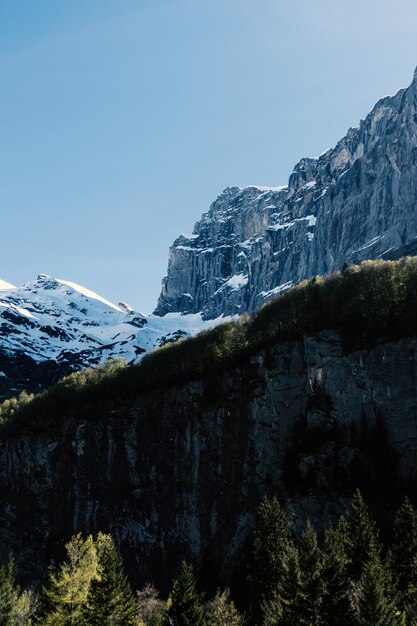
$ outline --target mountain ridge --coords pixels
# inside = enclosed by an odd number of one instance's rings
[[[83,367],[97,366],[110,358],[120,358],[129,363],[138,362],[144,353],[168,342],[191,335],[211,325],[203,321],[200,315],[187,315],[173,314],[162,319],[152,315],[147,316],[135,311],[125,303],[114,304],[92,291],[73,282],[55,278],[40,273],[37,279],[26,283],[21,287],[7,287],[0,289],[0,396],[21,390],[38,391],[56,382],[59,378]]]
[[[79,285],[43,275],[20,288],[5,281],[0,281],[0,397],[24,389],[35,391],[51,385],[61,377],[83,367],[96,366],[109,358],[120,357],[130,363],[140,360],[142,354],[168,342],[194,334],[224,318],[255,311],[264,303],[303,279],[325,274],[368,258],[394,259],[417,252],[417,70],[411,85],[379,100],[357,128],[351,128],[339,142],[316,158],[303,158],[296,164],[287,184],[277,187],[255,186],[226,188],[196,224],[193,233],[180,235],[170,249],[168,269],[154,314],[146,317],[124,303],[114,304]],[[61,304],[54,297],[59,291]]]
[[[357,128],[350,128],[335,147],[327,150],[317,158],[303,158],[296,165],[286,185],[279,187],[227,187],[196,224],[191,236],[183,235],[176,239],[170,249],[167,276],[163,279],[161,293],[154,313],[162,316],[168,312],[202,312],[205,318],[217,317],[220,313],[230,315],[256,310],[266,300],[300,280],[339,269],[346,263],[356,263],[368,258],[398,258],[400,250],[412,247],[417,240],[417,173],[416,162],[417,140],[417,71],[411,85],[379,100]]]

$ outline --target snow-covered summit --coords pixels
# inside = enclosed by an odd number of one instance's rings
[[[166,343],[195,333],[208,325],[199,314],[190,315],[172,314],[162,319],[153,315],[145,316],[124,303],[116,305],[92,291],[71,281],[54,278],[45,274],[39,274],[38,278],[17,288],[4,281],[0,284],[0,370],[3,374],[0,379],[0,396],[8,391],[24,387],[36,388],[38,384],[33,385],[33,372],[41,368],[44,373],[39,378],[39,386],[50,384],[63,375],[82,367],[98,365],[110,358],[119,357],[130,363],[137,362],[144,353]],[[47,363],[49,375],[44,374]]]

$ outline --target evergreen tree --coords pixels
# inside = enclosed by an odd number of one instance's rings
[[[0,626],[11,626],[12,612],[13,610],[14,598],[15,567],[13,558],[9,558],[8,562],[0,567]]]
[[[390,582],[389,576],[385,570],[378,554],[374,552],[370,559],[363,565],[362,572],[359,582],[355,586],[352,595],[352,605],[356,617],[354,622],[355,626],[405,626],[404,616],[397,609],[395,605],[395,594]]]
[[[276,497],[270,500],[264,498],[261,502],[258,512],[254,534],[250,580],[249,578],[252,600],[251,612],[255,615],[260,615],[262,611],[262,605],[271,599],[273,595],[280,592],[283,576],[283,560],[291,540],[290,525],[287,514],[280,505]]]
[[[349,594],[350,590],[350,582],[348,577],[346,548],[347,526],[345,518],[341,517],[336,528],[327,530],[325,534],[325,539],[323,553],[323,579],[324,585],[323,608],[323,618],[326,626],[332,626],[336,624],[339,626],[351,626],[353,619],[351,613]]]
[[[227,589],[222,592],[218,591],[214,599],[207,603],[205,608],[206,623],[211,626],[243,626],[243,619],[239,614],[230,596],[230,591]]]
[[[196,591],[196,582],[192,570],[188,564],[183,561],[173,583],[169,601],[169,606],[167,614],[166,625],[171,624],[175,626],[205,626],[205,622],[199,596]]]
[[[348,573],[351,580],[356,581],[361,577],[362,569],[363,565],[375,555],[379,555],[381,550],[375,522],[371,519],[366,505],[359,490],[356,490],[351,502],[351,508],[347,520],[347,528],[346,551],[348,559]]]
[[[14,594],[13,607],[11,617],[11,626],[31,626],[35,623],[35,619],[38,603],[38,599],[35,593],[31,590],[25,590],[21,592],[19,588],[17,587]]]
[[[299,624],[307,626],[321,626],[323,623],[323,612],[322,608],[324,591],[323,578],[323,556],[318,544],[316,533],[310,521],[308,521],[303,535],[299,553],[299,558],[301,574],[300,580],[301,584],[296,605],[299,618]]]
[[[264,626],[299,626],[299,598],[301,591],[301,575],[298,548],[292,543],[287,546],[282,562],[282,579],[279,592],[276,589],[269,598],[265,598],[262,606],[263,622]]]
[[[86,603],[91,581],[98,577],[98,565],[97,552],[92,537],[88,536],[85,541],[80,534],[76,534],[66,545],[67,559],[57,570],[51,568],[46,586],[44,590],[44,608],[41,620],[42,626],[81,626],[84,607]]]
[[[405,611],[410,622],[417,622],[417,512],[411,504],[407,497],[394,518],[393,531],[393,543],[391,551],[391,564],[399,598],[400,607]]]
[[[99,533],[96,543],[98,559],[98,575],[91,583],[86,604],[83,611],[85,624],[89,626],[134,626],[136,622],[136,608],[133,594],[129,582],[124,574],[121,558],[110,535]]]

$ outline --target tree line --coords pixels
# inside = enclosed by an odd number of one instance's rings
[[[242,315],[236,322],[226,322],[196,336],[167,345],[144,356],[140,364],[131,367],[112,359],[106,366],[75,373],[65,378],[52,388],[35,396],[23,392],[19,397],[8,399],[0,405],[0,422],[7,426],[20,420],[28,421],[57,415],[71,407],[90,416],[97,402],[129,397],[150,389],[179,384],[195,378],[215,376],[246,361],[249,356],[280,342],[289,340],[326,329],[334,329],[341,333],[346,351],[373,346],[377,340],[415,335],[417,330],[417,257],[407,257],[397,261],[366,261],[359,265],[350,265],[324,278],[319,276],[307,281],[303,281],[263,307],[254,316]]]
[[[12,557],[0,567],[0,626],[315,626],[415,626],[417,622],[417,511],[406,498],[394,517],[391,542],[383,546],[377,527],[360,492],[356,490],[345,515],[319,536],[309,519],[299,539],[295,537],[289,515],[276,498],[264,498],[259,506],[248,559],[248,573],[245,593],[246,603],[239,611],[228,588],[202,594],[198,589],[195,575],[190,565],[184,561],[180,564],[167,599],[163,599],[152,584],[147,584],[135,594],[123,570],[122,559],[111,536],[100,532],[96,538],[74,535],[66,545],[66,559],[58,565],[51,564],[41,591],[23,590],[16,584],[16,568]]]

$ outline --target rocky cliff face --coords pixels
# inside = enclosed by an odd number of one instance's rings
[[[397,258],[402,255],[416,253],[417,244],[417,71],[409,88],[401,90],[394,96],[381,99],[359,127],[351,129],[339,143],[316,159],[302,159],[295,167],[287,186],[279,188],[248,187],[243,189],[232,187],[225,190],[196,225],[192,234],[179,237],[170,249],[167,277],[163,281],[156,313],[162,315],[172,311],[203,312],[206,318],[255,310],[267,299],[300,280],[341,268],[344,263],[354,263],[369,258]]]
[[[321,523],[340,510],[344,488],[329,493],[336,474],[332,465],[336,458],[342,482],[362,460],[366,475],[385,471],[374,463],[385,463],[378,450],[369,459],[357,440],[347,440],[353,423],[367,422],[369,428],[382,418],[387,428],[387,443],[398,456],[399,475],[408,476],[416,473],[417,438],[415,376],[417,361],[417,342],[415,338],[377,345],[374,349],[346,354],[337,333],[323,332],[317,336],[278,345],[222,377],[195,381],[176,388],[153,390],[127,402],[115,399],[112,404],[85,408],[83,414],[50,415],[48,420],[3,432],[0,442],[0,560],[11,549],[17,556],[22,574],[40,577],[49,558],[62,556],[63,543],[73,532],[111,531],[120,545],[136,585],[149,579],[165,588],[180,560],[185,556],[201,566],[208,581],[212,572],[221,581],[230,582],[250,530],[259,498],[266,493],[277,493],[287,497],[294,517],[308,516]],[[309,449],[294,455],[294,430],[300,422],[309,440]],[[297,492],[292,492],[287,479],[289,450],[301,479]],[[303,478],[308,479],[308,490],[302,491]],[[382,475],[382,495],[387,487]]]

